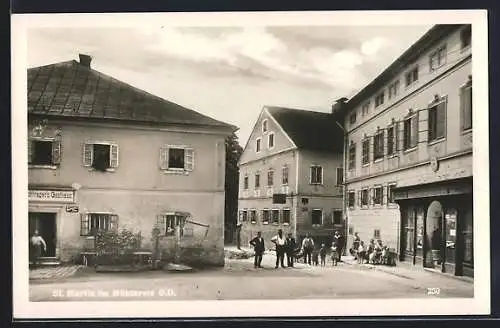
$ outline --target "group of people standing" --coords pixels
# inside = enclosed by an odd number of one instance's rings
[[[271,242],[274,243],[276,251],[276,261],[275,268],[294,267],[294,263],[299,256],[304,256],[304,263],[311,265],[318,265],[318,256],[321,257],[321,265],[326,266],[326,257],[328,253],[332,253],[332,262],[335,266],[340,260],[344,249],[344,239],[337,230],[333,237],[333,241],[331,247],[327,247],[323,242],[320,248],[316,247],[313,239],[308,232],[300,246],[296,241],[292,233],[288,233],[287,237],[284,236],[282,229],[279,229],[277,235],[271,238]],[[254,248],[255,255],[254,264],[254,268],[262,268],[261,264],[265,246],[264,240],[259,230],[256,237],[249,242]],[[287,265],[283,262],[286,254]]]

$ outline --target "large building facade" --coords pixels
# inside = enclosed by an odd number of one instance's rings
[[[99,231],[127,229],[142,236],[142,248],[152,248],[151,234],[154,226],[160,229],[160,246],[167,259],[177,242],[175,231],[182,230],[181,247],[203,254],[196,260],[215,265],[224,265],[223,250],[225,137],[234,131],[234,127],[149,94],[92,69],[89,56],[82,55],[80,62],[72,61],[28,69],[28,167],[29,233],[38,230],[47,243],[46,258],[61,262],[82,261],[82,254],[92,253],[95,235]]]
[[[281,228],[285,234],[291,233],[300,241],[310,232],[317,243],[331,240],[334,230],[339,230],[344,233],[344,221],[342,209],[342,180],[343,176],[342,161],[342,132],[330,114],[294,109],[268,106],[263,109],[249,138],[239,162],[240,176],[240,183],[238,207],[241,226],[241,243],[246,246],[259,230],[270,247],[269,241]]]
[[[350,243],[354,232],[358,232],[362,240],[380,239],[387,245],[396,249],[401,260],[455,275],[473,275],[473,243],[472,112],[471,25],[436,25],[431,29],[373,81],[347,102],[343,101],[336,104],[333,111],[343,123],[346,135],[345,154],[345,206],[348,220]]]

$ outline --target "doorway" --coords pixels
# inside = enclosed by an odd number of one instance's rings
[[[443,219],[443,207],[439,201],[433,201],[429,206],[427,210],[426,222],[425,227],[426,229],[425,266],[431,268],[439,268],[442,264],[443,259],[444,255],[442,251]]]
[[[45,241],[47,246],[46,251],[42,253],[42,257],[56,257],[56,213],[33,212],[29,212],[29,236],[31,237],[36,229],[39,234]]]

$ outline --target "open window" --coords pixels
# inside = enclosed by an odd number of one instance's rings
[[[188,172],[193,171],[194,167],[194,149],[185,146],[167,145],[163,145],[160,150],[160,169],[168,171],[175,171]]]
[[[95,170],[100,171],[112,171],[119,166],[119,150],[118,145],[113,143],[95,142],[87,142],[84,144],[83,155],[83,165],[86,167],[90,167]]]
[[[28,141],[28,164],[36,166],[52,166],[60,164],[61,156],[61,141],[57,139],[53,138],[30,138]]]
[[[180,238],[184,235],[184,227],[186,223],[186,220],[188,216],[186,213],[180,212],[169,212],[167,213],[161,214],[157,216],[157,225],[161,230],[162,234],[166,236],[175,236],[178,229]]]
[[[80,236],[95,236],[99,232],[116,231],[118,227],[118,216],[114,214],[106,213],[83,213],[81,216],[81,221]]]

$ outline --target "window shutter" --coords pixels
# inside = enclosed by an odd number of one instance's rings
[[[114,215],[110,215],[110,221],[109,230],[113,231],[117,231],[118,229],[118,216],[113,214]]]
[[[368,191],[368,201],[370,206],[373,206],[374,202],[375,190],[374,188],[369,188]]]
[[[164,145],[163,144],[160,148],[160,159],[159,157],[160,165],[160,169],[164,170],[168,169],[168,146]]]
[[[418,141],[418,114],[412,118],[411,121],[411,147],[415,147],[417,145]]]
[[[82,213],[81,216],[81,224],[80,235],[83,236],[88,236],[90,231],[90,225],[89,223],[90,219],[90,215],[87,213]]]
[[[119,165],[119,148],[117,144],[111,144],[110,147],[110,167],[113,168],[117,168]]]
[[[436,136],[437,138],[441,138],[445,136],[446,116],[446,102],[442,102],[437,106],[436,119]]]
[[[92,165],[93,159],[93,144],[89,143],[84,143],[83,148],[83,165],[87,167],[93,166]]]
[[[165,222],[166,218],[165,215],[157,215],[156,220],[156,225],[159,230],[160,230],[160,234],[165,234],[166,230]]]
[[[388,187],[386,186],[384,186],[382,190],[382,205],[387,204],[387,193]]]
[[[188,171],[193,171],[194,165],[194,150],[191,148],[186,148],[184,153],[185,159],[185,169]]]
[[[33,141],[30,139],[28,139],[28,163],[32,163],[33,155]]]
[[[460,110],[462,119],[461,122],[461,126],[462,130],[464,130],[472,128],[472,89],[471,85],[466,85],[460,88]]]
[[[61,158],[61,140],[57,139],[52,142],[52,163],[58,165],[56,164],[60,164]]]
[[[357,196],[358,200],[357,204],[358,202],[358,207],[361,207],[362,206],[361,197],[361,190],[360,190],[356,193],[358,194]]]

